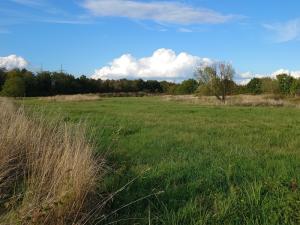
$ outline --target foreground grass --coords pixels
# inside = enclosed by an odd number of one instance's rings
[[[65,115],[65,120],[73,123],[85,118],[95,129],[96,137],[99,141],[98,151],[111,150],[109,160],[113,176],[109,176],[100,188],[106,192],[111,192],[135,179],[125,190],[117,195],[110,204],[110,211],[117,210],[113,215],[108,217],[105,223],[124,224],[251,224],[300,224],[300,193],[298,185],[300,178],[300,110],[295,108],[247,107],[201,106],[194,104],[163,101],[158,97],[145,97],[143,98],[108,98],[96,101],[82,102],[51,102],[40,100],[25,100],[26,105],[37,105],[45,107],[50,111],[57,110]]]

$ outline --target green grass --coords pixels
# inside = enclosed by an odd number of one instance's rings
[[[60,111],[68,122],[77,122],[84,118],[94,129],[93,136],[97,140],[98,150],[101,153],[109,151],[108,160],[110,171],[103,186],[99,187],[99,193],[113,192],[135,179],[127,188],[114,197],[107,207],[107,212],[120,209],[114,214],[101,223],[117,222],[114,224],[166,224],[170,225],[183,224],[300,224],[300,191],[298,186],[300,182],[300,110],[295,108],[249,107],[208,107],[184,103],[162,101],[159,97],[146,97],[142,98],[107,98],[99,101],[77,102],[49,102],[38,100],[25,100],[26,105],[39,105],[50,111]],[[121,209],[122,205],[130,204]]]

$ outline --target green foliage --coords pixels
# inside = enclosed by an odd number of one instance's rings
[[[195,80],[193,79],[189,79],[184,81],[179,85],[177,86],[176,90],[176,94],[191,94],[195,92],[197,90],[198,86],[198,82]]]
[[[250,93],[253,94],[261,94],[262,92],[262,83],[261,79],[257,78],[252,78],[248,84],[247,83],[247,88]]]
[[[11,74],[12,76],[9,76],[9,77],[5,82],[2,89],[1,94],[1,95],[11,97],[23,97],[25,94],[25,83],[23,78],[18,76],[14,76],[15,75]]]
[[[212,94],[211,91],[210,86],[207,84],[200,84],[196,92],[197,92],[198,95],[203,96],[210,96]]]
[[[114,166],[112,172],[105,177],[105,186],[107,193],[112,193],[132,181],[123,191],[119,192],[109,204],[108,213],[132,202],[107,219],[101,224],[150,224],[162,225],[186,224],[225,225],[253,224],[266,225],[299,225],[300,196],[299,187],[300,175],[299,130],[300,122],[299,109],[293,108],[251,107],[209,107],[161,100],[157,97],[145,97],[143,98],[113,98],[91,102],[52,102],[32,100],[25,100],[26,104],[39,105],[51,112],[60,108],[71,123],[78,122],[84,117],[95,130],[93,136],[99,143],[97,147],[100,155],[110,150],[108,164]],[[103,194],[102,185],[99,194]]]
[[[283,94],[287,95],[291,93],[291,88],[294,81],[294,78],[292,76],[285,74],[279,74],[281,75],[277,75],[277,77],[279,88],[280,93]]]
[[[279,88],[278,81],[276,79],[268,78],[270,77],[266,77],[264,78],[260,78],[261,82],[261,89],[262,93],[273,94],[271,93],[275,94],[278,94],[279,92]]]
[[[300,79],[294,79],[292,84],[290,88],[290,94],[294,95],[295,96],[299,96],[300,94]]]

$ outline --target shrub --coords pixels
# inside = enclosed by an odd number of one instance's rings
[[[41,116],[31,117],[29,118],[22,108],[16,108],[12,103],[0,99],[0,124],[0,224],[6,225],[15,224],[42,224],[49,225],[72,224],[78,224],[81,218],[81,214],[87,195],[95,188],[96,174],[99,168],[96,164],[92,154],[92,149],[90,144],[86,141],[84,129],[80,125],[68,126],[61,121],[47,121]]]

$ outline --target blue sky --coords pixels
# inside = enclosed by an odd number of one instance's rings
[[[229,62],[233,64],[239,76],[246,79],[253,76],[270,75],[279,70],[287,70],[296,76],[300,75],[300,46],[299,42],[300,34],[300,1],[290,0],[283,1],[265,0],[246,0],[242,1],[230,0],[175,0],[169,1],[128,0],[0,0],[0,65],[9,61],[6,57],[10,55],[16,55],[27,61],[30,69],[38,69],[42,65],[45,70],[59,70],[61,63],[66,71],[77,75],[84,74],[98,78],[141,77],[147,79],[153,78],[175,80],[191,76],[193,66],[220,60]]]

